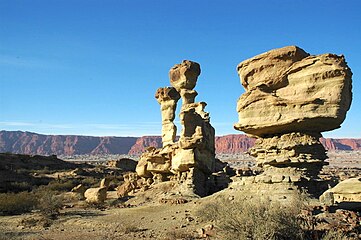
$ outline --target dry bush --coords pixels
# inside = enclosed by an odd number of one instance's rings
[[[164,239],[167,240],[176,240],[180,239],[185,240],[191,240],[198,239],[195,235],[194,233],[190,233],[189,231],[183,230],[171,230],[166,233]]]
[[[50,227],[53,222],[53,220],[43,216],[29,216],[31,217],[27,217],[21,220],[20,224],[25,227],[30,228],[39,226],[44,227]]]
[[[127,223],[123,223],[116,225],[115,229],[117,232],[127,234],[137,232],[143,231],[145,229],[142,229],[137,226],[133,224]]]
[[[278,239],[303,239],[303,231],[298,221],[297,216],[301,209],[301,204],[297,202],[287,204],[281,204],[277,202],[272,202],[266,199],[259,197],[252,198],[254,199],[238,201],[231,201],[224,199],[220,199],[215,202],[206,204],[195,213],[201,219],[205,221],[211,221],[215,222],[218,228],[221,239]]]
[[[327,231],[322,237],[323,240],[347,240],[352,239],[350,238],[345,234],[341,232],[333,230],[329,230],[331,231]]]
[[[56,218],[59,213],[59,211],[63,206],[63,197],[59,195],[56,194],[56,192],[50,190],[45,187],[41,187],[36,190],[35,193],[37,200],[37,202],[36,209],[40,210],[40,213],[44,216],[52,219]]]
[[[64,191],[68,192],[69,191],[78,184],[76,182],[72,180],[63,180],[59,181],[53,180],[55,181],[51,181],[48,185],[47,188],[52,191],[64,192]]]
[[[19,193],[4,193],[0,194],[0,214],[11,215],[15,214],[19,214],[29,212],[35,207],[37,203],[37,199],[33,193],[25,192],[21,192]]]
[[[99,187],[101,179],[102,178],[89,177],[84,178],[81,182],[81,184],[82,184],[87,187]]]

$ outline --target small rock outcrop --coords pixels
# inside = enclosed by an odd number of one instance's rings
[[[324,160],[327,158],[325,149],[320,141],[321,132],[328,131],[339,128],[344,119],[352,101],[351,70],[347,65],[344,57],[333,54],[325,54],[314,56],[295,46],[289,46],[264,53],[240,63],[237,68],[242,84],[246,91],[238,100],[237,109],[239,116],[239,121],[234,125],[235,129],[242,131],[256,138],[255,144],[248,152],[257,159],[257,164],[265,170],[262,176],[254,181],[279,182],[306,183],[315,178],[324,164]]]
[[[107,166],[115,168],[123,169],[121,170],[125,171],[133,171],[134,173],[137,163],[138,162],[132,159],[126,158],[120,158],[122,159],[114,160],[110,160],[107,162]]]
[[[336,204],[340,205],[344,208],[348,209],[359,210],[361,209],[361,177],[356,178],[351,178],[343,181],[339,183],[334,187],[330,189],[323,193],[320,197],[320,201],[326,205],[332,205]]]
[[[142,154],[137,166],[136,171],[140,177],[147,178],[153,178],[154,183],[160,182],[171,179],[175,179],[189,190],[201,196],[207,194],[207,182],[211,174],[214,170],[215,158],[215,132],[210,123],[210,118],[208,113],[204,111],[206,104],[205,102],[195,102],[195,98],[198,94],[194,89],[199,75],[201,71],[198,63],[186,60],[170,69],[169,76],[172,87],[159,88],[156,92],[155,97],[160,105],[162,118],[162,148],[149,147],[146,152]],[[178,141],[176,141],[176,127],[174,121],[177,102],[182,97],[182,104],[179,117],[182,127],[181,133]]]
[[[107,196],[107,191],[109,187],[111,180],[110,178],[103,178],[100,183],[100,187],[96,188],[91,188],[87,189],[84,193],[84,196],[86,200],[86,202],[91,203],[97,204],[102,203],[106,200]]]

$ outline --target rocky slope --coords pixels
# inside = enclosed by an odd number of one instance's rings
[[[29,154],[50,155],[54,154],[58,155],[91,154],[127,154],[136,155],[142,153],[146,147],[152,146],[157,148],[161,147],[161,136],[128,137],[96,137],[68,135],[45,135],[27,132],[15,131],[0,131],[0,152],[8,152],[24,154]],[[229,135],[216,137],[216,153],[238,153],[247,151],[254,143],[254,139],[248,137],[242,134],[237,134],[233,135]],[[322,138],[321,143],[329,150],[361,150],[361,139],[342,139]]]

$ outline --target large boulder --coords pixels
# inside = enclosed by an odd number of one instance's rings
[[[320,201],[326,205],[330,205],[337,204],[344,208],[351,209],[361,209],[361,177],[356,178],[351,178],[343,181],[339,183],[334,187],[330,189],[323,193],[320,197]]]
[[[239,121],[234,127],[251,135],[262,136],[295,132],[320,132],[332,130],[340,127],[350,106],[352,97],[351,88],[351,79],[352,73],[343,56],[332,54],[326,54],[311,56],[298,47],[292,46],[269,51],[242,62],[238,66],[237,70],[246,91],[239,99],[237,105],[237,110],[239,114]]]

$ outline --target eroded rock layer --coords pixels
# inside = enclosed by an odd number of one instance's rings
[[[170,69],[169,76],[172,87],[159,88],[156,93],[155,97],[161,106],[162,122],[162,148],[148,148],[147,152],[142,154],[136,169],[138,176],[145,178],[152,178],[153,183],[174,179],[181,183],[181,190],[192,192],[202,196],[207,194],[207,182],[215,167],[215,132],[210,123],[209,114],[203,110],[207,104],[204,102],[195,102],[195,98],[198,93],[193,89],[196,85],[197,80],[200,73],[200,64],[186,60]],[[180,120],[182,127],[181,133],[178,141],[176,141],[176,127],[173,122],[175,114],[178,99],[182,98],[182,104],[180,112]]]
[[[275,182],[306,183],[315,180],[327,157],[325,149],[320,141],[321,132],[339,128],[344,119],[352,101],[351,71],[347,65],[344,57],[333,54],[325,54],[314,56],[310,55],[303,50],[295,46],[290,46],[267,52],[244,61],[239,64],[237,68],[242,84],[246,91],[239,99],[237,105],[239,120],[235,125],[235,129],[245,132],[249,135],[257,138],[254,145],[248,152],[256,158],[258,165],[264,168],[264,173],[258,177],[263,182]]]
[[[350,106],[352,97],[351,88],[351,71],[347,65],[343,56],[332,54],[324,54],[311,57],[298,47],[292,46],[270,51],[245,61],[238,65],[238,72],[246,92],[238,99],[237,110],[239,114],[239,121],[234,128],[252,135],[261,136],[273,134],[296,132],[320,132],[332,130],[340,127]]]

